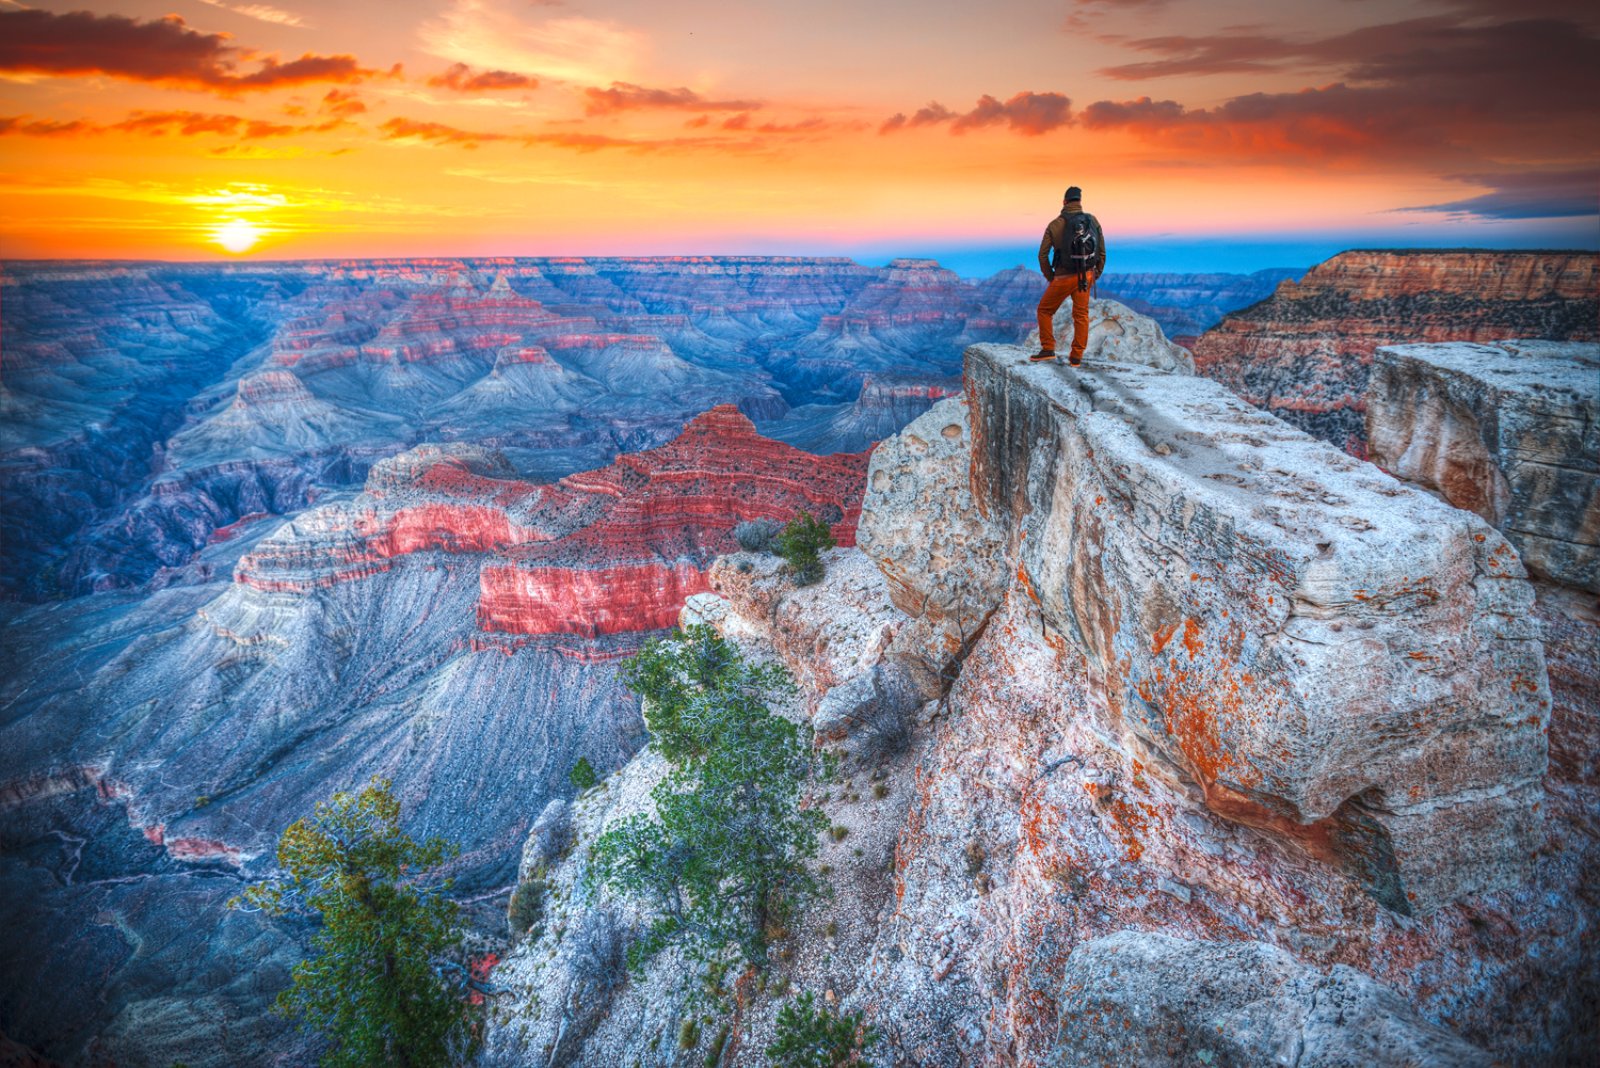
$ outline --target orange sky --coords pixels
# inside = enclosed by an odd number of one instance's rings
[[[1592,2],[1456,0],[1221,0],[824,2],[588,0],[398,0],[370,5],[292,0],[100,0],[95,5],[0,2],[0,256],[163,258],[702,252],[843,252],[1031,243],[1071,182],[1114,236],[1150,242],[1207,236],[1351,235],[1351,242],[1600,245],[1600,19]]]

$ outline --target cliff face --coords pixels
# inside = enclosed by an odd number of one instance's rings
[[[1378,350],[1368,391],[1367,437],[1373,461],[1404,479],[1425,486],[1455,506],[1474,512],[1507,533],[1534,574],[1600,594],[1600,346],[1574,343],[1508,342],[1493,346],[1460,344],[1391,346]]]
[[[1546,1064],[1593,1048],[1596,941],[1594,773],[1578,755],[1595,734],[1596,686],[1578,664],[1595,622],[1554,609],[1555,592],[1530,585],[1514,547],[1491,525],[1257,411],[1203,378],[1160,371],[1167,349],[1078,369],[1026,364],[1025,349],[978,344],[967,351],[964,396],[942,402],[874,452],[856,549],[832,552],[822,585],[796,591],[763,559],[741,554],[712,567],[712,594],[691,598],[684,615],[788,665],[804,688],[794,714],[845,755],[843,781],[815,800],[848,835],[823,851],[836,896],[793,921],[772,979],[860,1011],[884,1034],[877,1061],[919,1064],[1265,1064],[1296,1056],[1326,1064]],[[670,952],[635,983],[608,986],[578,966],[557,932],[627,931],[641,919],[630,901],[574,902],[586,841],[641,808],[662,767],[646,753],[573,809],[574,850],[530,854],[548,879],[546,929],[496,971],[509,993],[488,1033],[487,1063],[698,1063],[714,1027],[690,1050],[650,1043],[695,1013],[693,969]],[[782,1000],[769,979],[721,1005],[728,1063],[756,1064]],[[906,750],[883,747],[885,722],[910,732]]]
[[[1454,340],[1488,342],[1512,338],[1600,340],[1600,258],[1589,252],[1347,251],[1313,268],[1298,282],[1284,281],[1269,299],[1229,316],[1194,342],[1198,372],[1223,383],[1250,402],[1323,439],[1363,456],[1363,397],[1373,353],[1380,345]]]
[[[295,1038],[266,1009],[299,952],[288,932],[223,904],[268,867],[280,831],[330,794],[377,773],[393,778],[411,824],[461,843],[455,884],[477,926],[488,927],[481,902],[506,891],[527,826],[581,754],[602,770],[621,765],[642,742],[637,701],[616,682],[616,663],[705,588],[713,559],[736,548],[730,529],[742,519],[786,520],[803,507],[831,522],[840,544],[853,544],[867,455],[816,457],[757,435],[747,418],[729,405],[700,415],[668,444],[550,484],[523,480],[502,453],[476,445],[426,445],[374,463],[362,492],[338,494],[290,519],[260,515],[219,530],[170,585],[140,597],[110,592],[39,607],[5,606],[6,639],[1,650],[0,898],[13,922],[0,950],[1,985],[0,1008],[9,1035],[68,1063],[99,1055],[123,1061],[224,1066],[298,1055]],[[271,371],[248,381],[251,404],[305,403],[290,380]]]

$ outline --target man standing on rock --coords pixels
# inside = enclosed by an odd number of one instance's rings
[[[1088,317],[1090,295],[1093,284],[1103,272],[1106,256],[1102,228],[1094,215],[1082,211],[1082,190],[1075,186],[1066,189],[1062,212],[1046,226],[1039,248],[1039,267],[1049,283],[1037,309],[1041,348],[1029,358],[1036,363],[1056,359],[1053,316],[1070,294],[1073,306],[1073,339],[1069,357],[1070,366],[1079,366],[1088,341],[1089,326]]]

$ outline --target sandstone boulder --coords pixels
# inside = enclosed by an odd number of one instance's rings
[[[1533,574],[1600,593],[1600,345],[1574,342],[1509,341],[1492,344],[1449,343],[1388,346],[1376,351],[1366,397],[1368,448],[1373,461],[1398,477],[1422,485],[1458,507],[1475,512],[1508,536]]]
[[[1127,365],[1094,371],[1028,363],[1019,347],[977,345],[966,352],[976,502],[1018,547],[1019,575],[1047,625],[1083,646],[1105,692],[1105,731],[1155,772],[1200,785],[1209,808],[1234,820],[1275,829],[1357,876],[1377,899],[1398,912],[1426,911],[1470,893],[1516,884],[1538,842],[1550,690],[1530,611],[1533,595],[1514,550],[1492,527],[1259,412],[1210,381]]]
[[[1052,1064],[1063,1067],[1123,1064],[1152,1068],[1205,1065],[1215,1068],[1259,1068],[1270,1065],[1325,1068],[1488,1068],[1492,1058],[1449,1031],[1425,1021],[1396,993],[1351,968],[1339,964],[1326,972],[1301,964],[1284,951],[1259,942],[1225,943],[1187,941],[1156,933],[1122,932],[1081,945],[1072,953],[1065,970],[1061,1028]]]

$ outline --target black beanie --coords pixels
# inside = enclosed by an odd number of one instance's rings
[[[1082,200],[1082,192],[1080,188],[1076,186],[1072,186],[1067,189],[1065,193],[1064,200],[1069,201]]]

